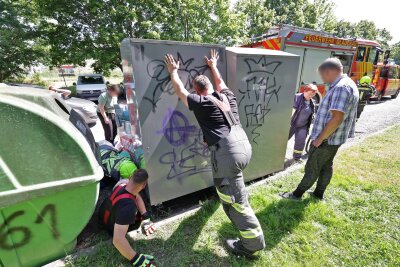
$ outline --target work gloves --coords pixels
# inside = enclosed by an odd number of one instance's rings
[[[145,254],[136,254],[132,260],[131,259],[132,266],[137,267],[157,267],[155,263],[153,262],[154,260],[154,256]]]
[[[143,216],[143,218],[141,226],[143,234],[147,235],[146,236],[150,235],[154,233],[156,229],[155,224],[151,221],[150,214],[147,212],[141,216]]]

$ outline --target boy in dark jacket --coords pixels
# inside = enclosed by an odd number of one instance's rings
[[[305,143],[315,110],[315,106],[312,99],[318,91],[317,87],[313,84],[307,84],[304,91],[305,92],[296,94],[294,99],[293,108],[293,113],[291,121],[291,125],[289,135],[289,140],[294,134],[295,138],[295,142],[294,146],[293,157],[295,161],[300,161],[304,149]]]

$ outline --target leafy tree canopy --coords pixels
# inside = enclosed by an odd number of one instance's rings
[[[396,63],[400,65],[400,42],[397,43],[393,45],[392,44],[391,51],[391,57]]]
[[[17,1],[4,0],[0,2],[0,82],[1,82],[13,76],[18,76],[22,74],[26,71],[26,67],[41,62],[46,62],[46,50],[38,33],[37,30],[29,19],[27,19],[25,6]]]
[[[95,59],[94,70],[100,72],[105,72],[120,65],[119,45],[123,38],[134,38],[163,39],[184,41],[207,42],[233,44],[244,35],[244,27],[245,15],[231,12],[229,0],[164,0],[158,1],[136,0],[108,1],[104,0],[88,1],[46,0],[32,0],[36,15],[40,18],[38,27],[44,35],[50,48],[50,55],[53,65],[58,65],[66,62],[81,65],[85,59],[91,58]]]
[[[267,32],[268,28],[274,25],[287,24],[330,32],[345,38],[357,37],[376,40],[386,48],[392,37],[386,29],[379,29],[372,21],[364,20],[354,24],[347,21],[338,21],[333,13],[334,3],[330,0],[237,0],[233,7],[230,0],[161,0],[157,1],[139,0],[83,0],[79,1],[61,0],[2,0],[0,6],[0,80],[22,73],[26,67],[39,62],[47,62],[54,66],[65,64],[83,65],[86,59],[95,59],[94,68],[97,72],[108,73],[111,69],[120,66],[120,42],[125,38],[140,38],[217,43],[231,45],[246,42],[253,36],[259,36]],[[396,46],[393,50],[398,51]]]

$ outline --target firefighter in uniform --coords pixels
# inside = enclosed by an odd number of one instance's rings
[[[295,95],[293,106],[293,113],[291,121],[291,125],[288,139],[291,139],[294,134],[295,138],[295,141],[293,153],[293,159],[296,161],[301,161],[301,158],[307,137],[312,121],[315,110],[315,106],[312,99],[316,94],[318,89],[316,85],[312,84],[306,85],[303,93],[299,93]]]
[[[144,234],[147,235],[154,233],[155,229],[154,224],[150,221],[150,216],[146,209],[144,202],[139,193],[147,186],[148,174],[144,169],[138,169],[134,171],[129,180],[123,180],[115,186],[111,195],[103,201],[99,209],[99,219],[101,224],[106,228],[113,238],[113,244],[121,254],[123,256],[131,262],[132,266],[137,267],[155,267],[154,258],[153,256],[145,254],[140,254],[133,250],[126,237],[127,232],[134,229],[133,228],[136,222],[141,221],[141,227]]]
[[[231,253],[251,258],[256,258],[265,246],[263,232],[256,216],[249,203],[242,172],[249,162],[252,154],[252,148],[245,133],[240,124],[236,99],[234,95],[225,84],[217,68],[218,53],[212,49],[210,59],[205,58],[214,76],[216,87],[215,93],[209,79],[203,75],[197,76],[193,81],[193,87],[196,93],[191,95],[185,88],[178,75],[179,63],[170,55],[166,55],[165,62],[171,77],[171,81],[177,95],[181,100],[194,114],[202,130],[204,138],[211,152],[211,161],[215,186],[224,210],[228,217],[240,232],[241,239],[226,239],[225,246]]]
[[[374,93],[375,89],[371,84],[372,80],[369,76],[364,76],[360,79],[358,87],[359,93],[359,101],[357,109],[357,119],[359,119],[369,99]]]

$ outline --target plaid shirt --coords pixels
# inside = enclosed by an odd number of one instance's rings
[[[354,137],[357,108],[359,97],[359,93],[356,84],[345,74],[338,78],[335,82],[331,84],[326,95],[322,100],[317,112],[311,136],[312,141],[313,140],[317,139],[327,124],[332,118],[331,110],[336,110],[344,113],[344,119],[335,132],[327,139],[329,145],[340,145],[346,142],[348,137]]]

